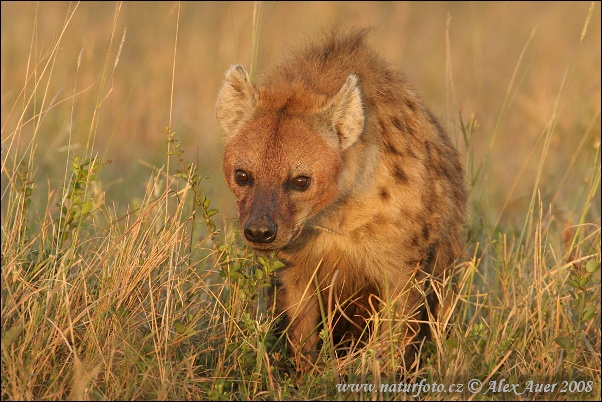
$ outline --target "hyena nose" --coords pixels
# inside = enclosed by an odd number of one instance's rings
[[[253,222],[249,221],[246,222],[244,230],[244,234],[247,240],[254,243],[270,243],[274,241],[276,237],[277,231],[277,227],[268,217],[261,219]]]

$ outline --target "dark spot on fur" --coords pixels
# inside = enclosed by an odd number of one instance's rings
[[[428,250],[425,257],[421,263],[425,266],[432,266],[435,261],[435,249],[436,251],[435,244],[428,249]]]
[[[406,99],[406,104],[412,112],[416,112],[417,108],[417,107],[416,103],[412,100],[410,99]]]
[[[430,143],[426,141],[426,147],[427,157],[431,164],[431,169],[435,172],[436,176],[440,177],[444,177],[451,182],[455,182],[453,172],[446,165],[442,157],[440,149],[436,147],[432,148]]]
[[[427,110],[428,117],[430,121],[430,122],[436,129],[440,138],[446,138],[445,131],[440,124],[438,120],[430,110]]]
[[[394,78],[390,70],[385,70],[384,75],[384,81],[388,83],[389,82],[391,82]]]
[[[237,81],[233,82],[231,84],[232,89],[238,93],[239,94],[243,93],[243,87],[241,82]]]
[[[321,54],[323,61],[328,61],[332,56],[336,49],[336,42],[332,41],[328,43],[327,43],[322,50],[322,54]]]
[[[389,139],[385,139],[384,142],[385,147],[386,151],[395,155],[399,156],[403,156],[403,153],[396,148],[394,144],[393,145]]]
[[[396,117],[392,117],[391,119],[391,123],[401,132],[404,132],[404,126],[400,120]]]
[[[407,158],[408,157],[417,159],[418,157],[414,151],[413,151],[411,147],[406,147],[407,154]]]
[[[404,119],[400,119],[396,117],[392,117],[391,122],[395,127],[398,131],[409,136],[416,137],[416,131],[412,124],[408,124],[409,122]]]
[[[430,235],[428,225],[424,225],[422,231],[423,240],[428,241]]]
[[[392,172],[395,179],[397,183],[402,184],[407,184],[409,180],[406,174],[400,165],[395,165]]]
[[[379,194],[382,200],[385,201],[389,201],[390,199],[390,194],[387,189],[383,187],[383,188],[380,189],[380,193]]]
[[[413,235],[411,241],[413,246],[417,247],[419,244],[419,240],[417,235]]]
[[[406,124],[405,129],[406,127],[406,132],[409,136],[416,137],[416,130],[415,130],[413,125],[410,125]]]
[[[379,133],[382,135],[384,135],[385,131],[386,131],[383,123],[381,119],[378,119],[378,123]]]

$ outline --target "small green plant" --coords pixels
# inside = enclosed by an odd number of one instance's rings
[[[93,213],[99,206],[95,205],[90,188],[91,184],[97,180],[102,167],[111,161],[103,163],[94,158],[89,158],[83,161],[77,156],[75,156],[71,165],[72,169],[68,185],[64,192],[61,202],[56,205],[60,210],[60,215],[56,220],[58,229],[57,248],[61,249],[64,242],[75,236],[81,226]]]
[[[32,172],[26,166],[24,161],[21,161],[17,170],[16,176],[18,180],[17,189],[17,195],[18,199],[17,206],[17,217],[14,224],[21,229],[19,236],[21,243],[27,241],[28,221],[28,214],[31,204],[31,198],[35,185],[32,179]]]
[[[573,366],[578,357],[579,351],[589,346],[584,341],[586,338],[584,332],[586,328],[592,325],[597,325],[593,318],[600,317],[600,301],[599,288],[600,284],[599,279],[594,279],[600,270],[600,263],[595,258],[591,258],[585,264],[582,262],[576,262],[572,264],[567,284],[570,288],[568,292],[570,296],[569,310],[570,321],[567,335],[561,336],[554,339],[555,341],[567,354],[569,378],[573,379],[575,372]]]

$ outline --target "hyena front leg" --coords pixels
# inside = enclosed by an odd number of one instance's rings
[[[278,294],[278,304],[279,310],[285,313],[288,323],[288,327],[286,331],[289,343],[297,369],[301,371],[307,370],[315,360],[317,356],[317,346],[319,337],[316,330],[319,320],[319,314],[318,301],[315,288],[311,282],[308,287],[308,281],[301,280],[295,275],[283,275],[280,279],[283,286]]]
[[[385,297],[379,314],[380,318],[380,322],[378,334],[384,348],[385,353],[392,352],[405,370],[409,370],[414,362],[416,353],[420,347],[417,344],[421,342],[418,336],[420,332],[424,298],[418,290],[414,288],[407,288],[413,285],[408,284],[406,288],[402,289],[394,289],[388,298]]]

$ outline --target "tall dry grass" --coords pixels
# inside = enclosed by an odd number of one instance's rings
[[[600,12],[598,4],[423,4],[248,4],[131,3],[2,3],[2,399],[406,399],[413,396],[423,399],[600,399]],[[453,310],[441,311],[416,365],[402,377],[406,384],[444,384],[446,391],[399,392],[400,378],[389,376],[399,362],[395,351],[383,350],[376,341],[336,359],[326,331],[320,333],[325,345],[312,372],[296,374],[273,330],[275,320],[265,291],[271,274],[282,265],[275,258],[255,258],[240,244],[233,219],[232,201],[220,189],[219,132],[212,118],[212,104],[224,69],[234,61],[246,60],[259,70],[303,26],[308,36],[330,21],[374,25],[375,46],[398,61],[440,114],[466,157],[471,202],[465,257],[456,263],[456,293],[445,279],[436,296],[452,302]],[[554,392],[492,393],[488,384],[503,381],[525,385],[527,381],[557,384]],[[467,386],[474,378],[486,385],[481,392],[471,393]],[[378,388],[342,389],[342,384],[372,384]],[[447,392],[450,384],[464,384],[461,392]]]

